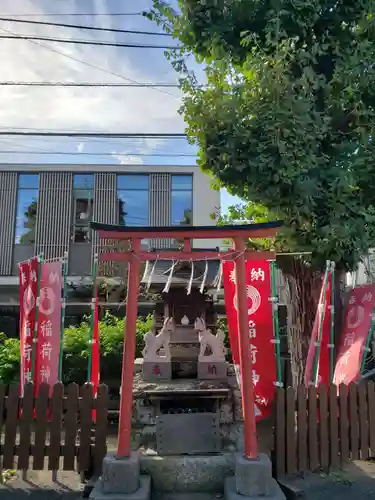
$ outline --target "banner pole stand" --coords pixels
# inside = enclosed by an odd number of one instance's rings
[[[62,260],[63,282],[62,290],[61,307],[61,316],[60,339],[60,347],[59,358],[58,377],[58,381],[62,383],[62,371],[63,355],[64,333],[65,320],[66,306],[67,276],[68,260],[68,252],[65,252]]]
[[[239,351],[242,399],[244,422],[244,453],[247,460],[258,460],[258,448],[254,407],[254,391],[253,382],[252,361],[250,349],[248,318],[248,299],[246,291],[247,287],[246,278],[245,241],[241,238],[234,238],[234,250],[239,253],[234,262],[234,267],[237,292],[237,313],[238,329]]]
[[[360,373],[362,377],[365,368],[366,360],[366,356],[369,351],[370,353],[370,346],[375,329],[375,309],[374,307],[371,318],[371,322],[365,346],[363,348],[363,355],[361,363],[361,366]]]
[[[314,359],[312,379],[312,384],[316,386],[318,383],[319,368],[320,348],[322,337],[324,320],[325,314],[326,296],[326,292],[328,284],[330,269],[331,268],[330,261],[326,261],[326,268],[324,277],[323,288],[322,287],[323,294],[322,299],[318,305],[319,325],[318,337],[316,345],[316,350],[314,355]]]
[[[35,321],[33,338],[32,357],[31,375],[31,379],[35,386],[35,366],[37,346],[38,336],[39,311],[40,301],[40,292],[41,276],[42,266],[44,259],[43,252],[37,256],[38,264],[37,292],[36,306],[35,313]]]
[[[331,304],[329,309],[330,311],[330,343],[329,347],[330,351],[330,383],[333,383],[335,363],[335,334],[334,330],[335,322],[335,262],[331,261]]]
[[[280,336],[279,326],[278,309],[279,302],[277,292],[276,276],[277,270],[276,263],[275,259],[270,261],[271,289],[271,295],[272,309],[273,321],[274,339],[276,360],[277,372],[277,380],[276,385],[279,387],[283,387],[281,363]]]
[[[96,296],[96,284],[97,274],[98,258],[98,254],[95,254],[94,257],[92,273],[93,289],[92,301],[91,310],[90,327],[89,348],[88,369],[87,378],[87,382],[91,382],[92,360],[93,340],[94,326],[95,328],[94,322],[95,310],[97,297]]]

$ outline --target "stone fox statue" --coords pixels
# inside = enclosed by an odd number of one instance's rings
[[[175,323],[173,317],[167,317],[164,322],[163,327],[158,335],[155,335],[151,332],[147,332],[144,337],[145,343],[145,347],[142,352],[142,354],[145,360],[153,361],[162,359],[170,361],[171,357],[169,345],[171,333],[175,330]],[[164,356],[159,356],[159,351],[162,347],[164,351]]]
[[[205,322],[202,318],[198,317],[195,321],[194,328],[199,334],[200,349],[199,358],[200,361],[225,361],[226,350],[224,346],[225,335],[222,330],[218,330],[216,336],[212,334],[211,330],[207,329]],[[205,355],[208,346],[211,350],[211,354]]]

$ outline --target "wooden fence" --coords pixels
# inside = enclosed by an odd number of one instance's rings
[[[275,407],[274,464],[275,473],[277,478],[303,472],[342,466],[349,460],[364,459],[375,457],[375,386],[373,382],[364,382],[360,384],[342,385],[338,388],[333,385],[328,388],[322,386],[317,390],[314,386],[307,389],[303,386],[298,387],[297,392],[293,388],[277,389]]]
[[[37,397],[34,397],[34,384],[29,384],[25,387],[24,396],[20,398],[20,386],[16,384],[11,385],[8,391],[6,385],[0,384],[0,469],[39,470],[46,468],[53,471],[60,469],[99,474],[106,451],[107,423],[107,387],[103,385],[99,387],[97,397],[93,396],[92,384],[87,384],[80,388],[75,383],[65,387],[59,383],[54,386],[51,396],[48,386],[44,384],[40,386]]]

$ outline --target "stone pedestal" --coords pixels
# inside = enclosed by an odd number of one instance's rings
[[[204,361],[198,360],[198,379],[203,380],[226,380],[227,376],[227,363],[224,361]]]
[[[285,500],[285,497],[277,483],[272,477],[272,469],[271,462],[268,456],[261,454],[257,460],[247,460],[242,454],[236,453],[235,473],[235,477],[226,478],[225,483],[225,500],[238,500],[268,498],[270,499]]]
[[[145,360],[143,361],[142,372],[143,380],[148,381],[171,380],[172,376],[172,365],[171,361],[161,358],[154,361]]]
[[[140,458],[138,453],[132,453],[130,457],[126,458],[116,458],[113,454],[109,454],[104,458],[102,475],[93,490],[90,496],[91,500],[149,500],[151,496],[151,478],[147,475],[140,475]]]

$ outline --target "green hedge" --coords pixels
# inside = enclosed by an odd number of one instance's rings
[[[105,316],[99,324],[100,332],[100,356],[101,382],[114,386],[120,385],[123,346],[124,326],[124,319],[120,319],[106,312]],[[79,326],[72,327],[65,329],[64,336],[63,361],[63,383],[74,382],[81,385],[87,381],[88,356],[89,354],[88,345],[90,330],[90,318],[87,317]],[[0,333],[0,380],[8,384],[15,381],[19,381],[20,371],[20,344],[19,339],[7,338],[5,334]],[[136,357],[140,357],[144,345],[143,338],[145,333],[150,330],[152,323],[152,317],[137,318],[136,344]],[[225,321],[221,320],[218,325],[227,333]],[[230,362],[231,356],[229,349],[227,358]],[[226,336],[226,347],[229,347],[227,335]]]
[[[0,333],[0,380],[8,384],[13,381],[19,381],[20,370],[19,366],[20,360],[20,343],[18,339],[8,338],[4,333]]]
[[[78,326],[65,329],[64,336],[63,361],[63,383],[75,382],[82,385],[87,379],[88,357],[89,353],[88,346],[90,331],[90,319],[87,318]],[[101,378],[103,382],[114,380],[120,381],[124,331],[124,319],[120,319],[107,313],[99,324],[100,332]],[[18,339],[8,339],[5,334],[0,333],[0,380],[6,383],[19,381],[20,371],[20,343]],[[151,329],[152,319],[150,315],[146,318],[138,318],[137,322],[136,345],[136,357],[140,357],[143,346],[143,335]]]

